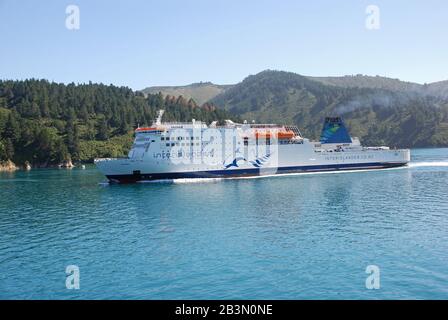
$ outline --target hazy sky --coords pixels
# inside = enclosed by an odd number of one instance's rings
[[[248,75],[267,69],[276,69],[317,76],[355,74],[381,75],[421,83],[448,79],[448,0],[392,0],[383,1],[343,0],[282,1],[248,0],[188,0],[132,1],[65,0],[43,1],[0,0],[0,79],[44,78],[60,82],[99,82],[130,86],[135,89],[156,85],[180,85],[202,81],[224,84],[238,82]],[[372,3],[380,8],[380,30],[368,30],[365,25],[366,7]],[[71,4],[77,5],[80,10],[80,30],[66,29],[66,7]]]

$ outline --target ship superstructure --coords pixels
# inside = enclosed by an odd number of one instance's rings
[[[160,111],[156,119],[150,127],[140,127],[135,130],[135,140],[127,158],[110,158],[96,159],[95,163],[101,172],[112,182],[134,182],[150,180],[188,178],[219,178],[253,176],[306,172],[389,168],[407,165],[410,160],[410,151],[406,149],[391,149],[385,146],[375,147],[363,147],[358,138],[351,138],[341,118],[337,117],[326,117],[320,140],[316,142],[303,137],[296,126],[272,124],[238,123],[227,120],[221,126],[216,120],[209,125],[202,122],[193,120],[187,123],[173,122],[162,122],[163,111]]]

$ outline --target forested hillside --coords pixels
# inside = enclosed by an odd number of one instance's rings
[[[189,121],[193,118],[209,122],[231,118],[226,111],[217,109],[211,104],[197,105],[192,99],[188,100],[182,97],[164,96],[160,94],[150,94],[145,97],[142,93],[133,91],[126,87],[98,84],[62,84],[49,82],[45,80],[27,80],[25,81],[0,81],[0,161],[11,160],[20,166],[27,161],[34,166],[45,166],[57,164],[70,159],[74,161],[91,161],[96,157],[112,157],[125,155],[131,145],[133,130],[138,124],[143,125],[151,124],[158,109],[166,109],[164,120]]]
[[[238,121],[242,119],[293,124],[297,124],[305,136],[318,139],[323,119],[327,116],[342,115],[353,135],[360,137],[363,143],[407,147],[448,146],[448,112],[447,81],[419,87],[410,83],[402,83],[392,79],[360,76],[339,78],[311,78],[288,72],[266,71],[250,76],[237,85],[225,87],[225,91],[200,107],[193,99],[159,93],[145,95],[141,92],[135,92],[126,87],[98,84],[59,84],[44,80],[0,81],[0,161],[11,160],[20,165],[30,161],[33,167],[55,165],[67,160],[80,161],[91,161],[96,157],[108,157],[125,156],[132,142],[133,129],[138,125],[147,125],[152,122],[158,109],[166,109],[164,120],[189,121],[193,118],[208,122],[230,118]]]
[[[370,76],[359,74],[357,75],[350,75],[335,77],[307,77],[308,79],[320,82],[326,85],[331,85],[340,87],[353,88],[371,88],[384,89],[392,91],[402,91],[400,92],[418,91],[423,89],[423,85],[415,83],[402,81],[401,80],[378,76]]]
[[[250,121],[288,123],[298,125],[304,135],[311,138],[318,139],[323,120],[326,116],[339,115],[344,118],[353,136],[359,136],[363,143],[407,147],[440,146],[448,146],[448,100],[441,95],[423,93],[405,89],[406,86],[390,80],[384,82],[384,88],[371,87],[374,79],[368,79],[357,88],[353,79],[346,79],[344,86],[335,85],[336,79],[329,79],[316,81],[294,73],[278,71],[264,71],[258,74],[250,76],[211,100],[215,104]],[[393,85],[394,89],[384,89]]]

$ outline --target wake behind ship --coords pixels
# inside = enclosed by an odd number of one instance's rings
[[[317,142],[304,138],[296,126],[247,123],[240,124],[227,120],[222,126],[215,121],[209,125],[193,120],[188,123],[162,123],[163,110],[160,110],[157,118],[150,127],[139,128],[135,129],[135,140],[127,158],[109,158],[95,159],[95,163],[99,170],[112,182],[128,183],[150,180],[188,178],[222,178],[310,172],[390,168],[407,165],[410,160],[410,149],[391,150],[387,147],[363,147],[357,138],[351,138],[341,118],[337,117],[326,117],[320,140]]]

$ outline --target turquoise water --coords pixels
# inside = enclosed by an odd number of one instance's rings
[[[0,175],[0,298],[51,299],[102,299],[117,298],[132,299],[327,299],[331,298],[392,299],[448,299],[448,149],[421,149],[412,151],[413,162],[409,168],[354,173],[314,174],[267,178],[217,181],[115,185],[98,184],[105,179],[92,165],[85,170],[36,170]],[[365,285],[367,264],[380,267],[380,290],[368,290]],[[65,286],[67,265],[77,265],[80,270],[80,290],[68,290]]]

